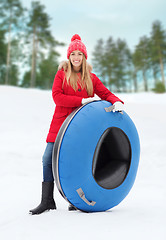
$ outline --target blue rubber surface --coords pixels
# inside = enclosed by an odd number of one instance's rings
[[[59,181],[64,194],[71,203],[79,209],[88,212],[105,211],[119,204],[128,194],[134,183],[138,167],[140,152],[140,146],[139,137],[135,125],[129,116],[124,112],[121,114],[117,112],[106,112],[104,108],[111,106],[111,103],[104,101],[96,101],[88,104],[81,108],[73,118],[66,130],[61,143],[59,154],[58,163]],[[113,189],[105,189],[98,185],[93,176],[92,169],[93,158],[97,144],[104,131],[111,127],[116,127],[121,129],[127,136],[130,142],[131,148],[131,162],[129,171],[126,178],[121,185]],[[90,201],[95,201],[96,203],[94,206],[90,206],[81,199],[76,190],[82,188],[86,198]]]

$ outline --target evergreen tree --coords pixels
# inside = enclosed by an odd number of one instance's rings
[[[134,59],[135,61],[134,56],[132,53],[132,64],[130,74],[130,76],[133,81],[134,91],[137,92],[138,92],[138,82],[137,78],[138,68],[137,68],[135,64],[134,66]]]
[[[39,57],[41,56],[43,50],[45,49],[45,52],[47,52],[51,45],[52,48],[60,44],[56,41],[55,41],[51,33],[50,28],[50,18],[46,12],[45,11],[45,6],[40,4],[40,2],[36,1],[37,2],[32,2],[28,25],[28,37],[32,44],[31,65],[31,72],[30,87],[35,87],[36,85],[36,79],[37,69],[40,63]]]
[[[12,40],[12,32],[16,32],[17,28],[19,27],[19,23],[20,19],[23,15],[24,10],[20,1],[21,0],[0,0],[0,8],[2,20],[1,24],[1,28],[5,30],[8,36],[7,45],[7,50],[6,65],[6,69],[5,84],[10,84],[10,80],[11,81],[9,77],[12,64],[11,61],[11,52],[12,44],[11,46]],[[13,66],[14,68],[14,65]],[[15,66],[16,68],[16,65]]]
[[[50,51],[50,52],[47,58],[43,58],[39,65],[39,73],[37,74],[36,85],[37,87],[45,89],[51,89],[52,87],[53,82],[56,71],[57,73],[58,68],[58,64],[57,57],[60,55],[55,51]]]
[[[133,61],[135,68],[137,71],[141,71],[142,73],[144,83],[144,87],[145,91],[148,91],[148,83],[147,72],[150,68],[150,42],[148,37],[144,36],[145,37],[140,38],[140,40],[137,46],[136,47],[135,52],[133,54]]]
[[[153,48],[153,42],[150,38],[150,66],[152,70],[152,74],[154,79],[154,81],[153,85],[155,86],[157,84],[159,76],[161,75],[160,72],[160,66],[159,62],[156,58],[156,55],[154,55]]]
[[[108,84],[111,91],[112,85],[116,82],[114,69],[115,69],[114,67],[116,63],[116,46],[114,41],[112,37],[109,37],[107,41],[106,40],[105,49],[105,63],[104,61],[105,69],[105,73],[107,77],[108,81]]]
[[[163,89],[166,89],[165,77],[164,73],[166,62],[166,32],[163,28],[160,21],[155,21],[152,26],[152,29],[150,37],[144,36],[140,38],[138,43],[135,48],[134,52],[132,54],[125,41],[119,39],[115,42],[112,37],[109,37],[105,44],[103,39],[98,40],[93,53],[93,63],[95,70],[104,81],[111,89],[112,85],[117,91],[131,91],[133,87],[136,92],[138,91],[138,81],[140,81],[140,77],[143,81],[144,90],[147,91],[149,90],[152,84],[151,79],[151,73],[153,73],[154,81],[154,86],[157,86],[158,80],[159,75],[161,75]]]
[[[1,30],[0,31],[0,84],[4,84],[5,82],[5,73],[6,57],[6,51],[5,36],[5,31]]]
[[[155,21],[152,26],[151,37],[151,60],[153,71],[154,78],[156,79],[155,83],[157,82],[157,78],[156,76],[158,72],[159,67],[160,69],[162,81],[162,82],[166,87],[165,83],[164,68],[164,66],[166,62],[166,33],[162,26],[160,21]]]
[[[31,72],[30,71],[26,71],[24,74],[23,79],[20,84],[21,87],[29,88],[30,86],[30,80]]]
[[[104,46],[104,42],[102,39],[98,40],[93,53],[93,64],[95,69],[99,74],[99,75],[102,79],[104,84],[109,86],[110,90],[113,86],[115,86],[117,91],[123,90],[124,91],[128,90],[127,89],[127,85],[126,84],[129,79],[128,77],[129,75],[129,71],[131,63],[131,54],[129,49],[125,41],[118,39],[115,43],[112,37],[109,37]]]
[[[10,81],[10,85],[11,85],[15,86],[19,84],[19,72],[18,68],[16,64],[11,64],[9,76]]]
[[[131,62],[131,54],[126,42],[126,41],[119,39],[118,39],[116,43],[116,46],[114,59],[114,66],[115,84],[118,92],[119,91],[127,91],[127,83],[129,80],[129,74]]]
[[[104,81],[106,81],[105,64],[105,58],[104,43],[103,39],[99,39],[97,42],[96,47],[95,45],[94,50],[92,54],[93,56],[92,60],[93,66],[96,72],[98,73],[99,77],[101,77],[104,83],[107,83]]]

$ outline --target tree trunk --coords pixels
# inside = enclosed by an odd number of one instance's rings
[[[8,39],[7,52],[7,56],[6,69],[5,84],[8,85],[9,83],[9,78],[10,64],[10,59],[11,45],[11,27],[12,13],[12,9],[10,9],[10,16],[8,32]]]
[[[30,86],[31,88],[35,87],[36,73],[36,38],[35,40],[36,34],[36,29],[34,25],[33,34],[33,42],[32,57],[31,71],[31,75]]]
[[[123,91],[123,92],[127,92],[126,83],[125,84],[124,80],[122,80],[122,85],[121,83]]]
[[[143,74],[144,86],[145,91],[148,91],[148,86],[146,77],[145,70],[143,70]]]
[[[159,60],[161,73],[162,81],[165,87],[165,82],[164,71],[164,67],[162,57],[161,48],[160,50],[160,45],[158,45],[158,48]]]
[[[160,56],[160,67],[162,79],[163,84],[165,87],[165,81],[164,72],[164,68],[163,61],[161,55]]]
[[[137,79],[136,73],[135,71],[133,75],[134,87],[134,91],[137,92],[138,92],[138,88]]]
[[[156,86],[157,82],[157,76],[156,78],[157,70],[156,72],[155,67],[153,67],[153,71],[154,83],[154,88]]]

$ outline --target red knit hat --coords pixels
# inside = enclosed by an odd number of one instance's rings
[[[67,56],[68,60],[71,53],[72,52],[76,50],[78,50],[82,52],[82,54],[83,52],[87,60],[87,52],[86,47],[81,40],[81,37],[77,34],[75,34],[71,39],[71,43],[69,45],[67,52]]]

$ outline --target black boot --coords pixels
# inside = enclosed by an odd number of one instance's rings
[[[54,209],[56,209],[56,205],[54,200],[53,197],[54,183],[52,182],[42,182],[42,195],[41,202],[37,208],[36,206],[36,208],[29,211],[29,213],[33,215],[36,214],[40,214],[47,210]]]
[[[76,211],[78,209],[76,207],[71,204],[69,204],[68,209],[68,211]]]

